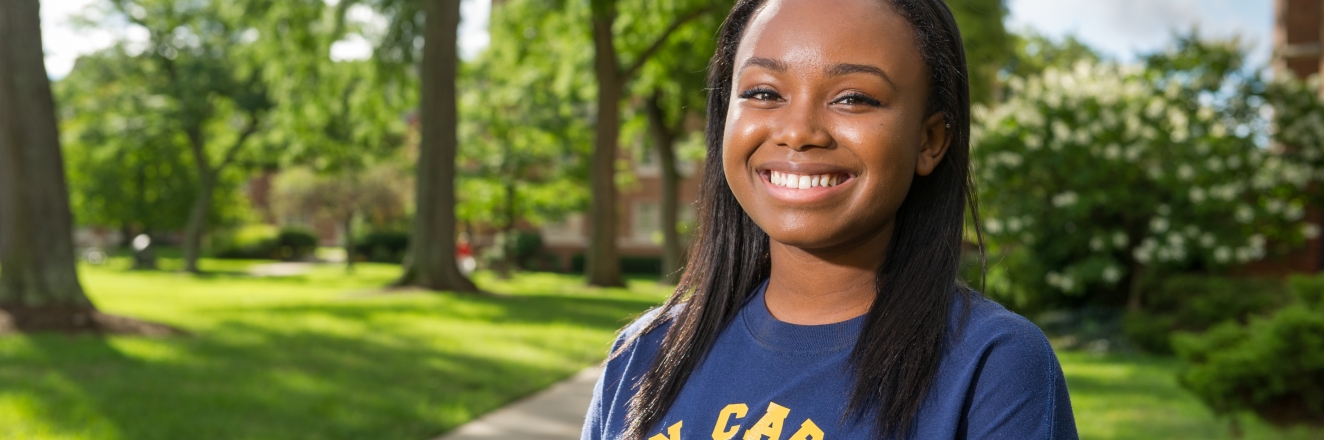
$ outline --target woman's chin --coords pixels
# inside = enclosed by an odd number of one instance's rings
[[[790,247],[810,253],[852,253],[857,250],[872,253],[871,248],[886,248],[892,228],[889,221],[862,222],[858,224],[840,222],[840,216],[826,216],[822,218],[815,216],[792,216],[779,219],[783,221],[758,222],[760,226],[768,235],[772,245]]]
[[[791,228],[783,230],[768,231],[769,237],[772,244],[808,251],[826,251],[848,247],[851,240],[843,239],[840,235],[825,231],[820,228]]]

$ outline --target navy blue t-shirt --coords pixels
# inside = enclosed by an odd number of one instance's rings
[[[763,297],[766,280],[720,335],[708,356],[697,366],[663,420],[648,433],[648,440],[712,439],[779,440],[871,439],[874,427],[871,418],[848,417],[847,408],[854,384],[846,363],[863,323],[863,316],[835,324],[805,326],[780,322],[768,312]],[[914,439],[1076,439],[1077,435],[1067,389],[1057,358],[1044,335],[1036,326],[992,301],[973,295],[968,314],[960,313],[967,301],[956,300],[951,328],[958,328],[962,317],[966,319],[963,331],[955,334],[917,419]],[[581,440],[618,440],[626,427],[627,404],[635,391],[635,384],[650,368],[670,323],[641,336],[633,345],[607,363],[597,383]],[[616,343],[617,347],[652,317],[647,315],[626,328]]]

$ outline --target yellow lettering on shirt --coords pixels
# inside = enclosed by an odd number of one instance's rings
[[[782,430],[784,420],[789,413],[790,409],[769,401],[769,407],[765,413],[754,426],[746,432],[743,438],[745,440],[762,440],[765,436],[771,440],[779,440]]]
[[[736,419],[740,419],[745,417],[748,411],[748,406],[742,403],[737,403],[728,405],[722,409],[718,417],[717,422],[713,429],[712,436],[714,440],[732,440],[738,432],[740,428],[739,424],[735,424],[731,426],[732,418]]]
[[[812,420],[806,419],[801,426],[799,430],[794,433],[789,440],[824,440],[824,433]]]
[[[678,421],[677,423],[669,427],[666,435],[660,433],[649,438],[649,440],[681,440],[681,430],[683,421]]]

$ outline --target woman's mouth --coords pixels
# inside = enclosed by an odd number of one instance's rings
[[[799,189],[804,190],[819,187],[832,187],[843,183],[851,177],[845,173],[805,174],[795,174],[776,171],[769,171],[767,175],[769,182],[774,186],[790,189]]]

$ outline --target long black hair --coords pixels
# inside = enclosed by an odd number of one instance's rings
[[[942,113],[947,121],[950,144],[944,158],[930,175],[916,177],[896,215],[894,234],[875,279],[876,295],[849,360],[856,381],[848,412],[858,421],[872,415],[878,436],[906,437],[913,429],[916,418],[939,367],[949,332],[949,315],[957,299],[972,293],[958,278],[966,205],[971,209],[975,233],[979,237],[976,203],[969,168],[969,91],[964,51],[955,19],[943,0],[884,0],[911,25],[931,80],[926,114]],[[750,294],[770,274],[769,237],[742,209],[726,181],[720,158],[732,85],[734,57],[747,25],[764,0],[738,0],[723,24],[709,70],[706,139],[708,154],[698,204],[699,227],[685,269],[675,292],[634,339],[672,321],[651,369],[641,378],[628,410],[625,440],[641,440],[659,423],[693,371]]]

